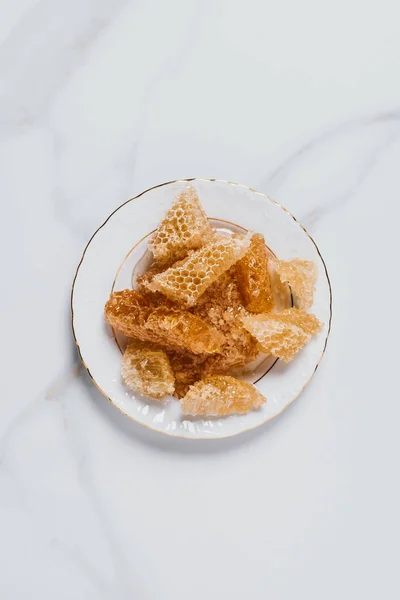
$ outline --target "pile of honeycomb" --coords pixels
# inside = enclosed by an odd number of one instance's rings
[[[153,236],[149,246],[154,258],[150,268],[137,279],[135,289],[113,292],[105,306],[105,316],[109,324],[129,338],[122,364],[122,377],[127,386],[138,393],[158,400],[167,395],[173,395],[180,400],[183,413],[189,415],[220,416],[245,413],[261,406],[266,400],[254,386],[231,376],[231,370],[246,366],[263,353],[289,361],[323,327],[317,318],[305,310],[312,305],[316,274],[314,263],[299,260],[283,261],[272,258],[262,235],[256,233],[224,235],[211,228],[194,189],[189,186],[178,196]],[[300,308],[288,308],[288,283]]]

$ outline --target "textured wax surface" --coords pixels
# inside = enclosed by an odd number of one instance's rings
[[[307,313],[301,309],[293,308],[278,312],[273,312],[256,315],[247,315],[243,317],[243,325],[258,341],[262,350],[267,353],[282,359],[287,362],[293,359],[295,355],[311,338],[315,334],[322,328],[322,325],[314,315]]]
[[[175,396],[179,398],[183,397],[187,392],[190,386],[203,377],[202,376],[204,364],[207,359],[207,355],[197,355],[189,353],[173,351],[167,352],[174,375],[175,379]]]
[[[306,261],[298,259],[288,261],[282,261],[278,260],[274,261],[276,270],[282,282],[289,284],[295,296],[296,304],[299,308],[307,309],[312,306],[315,286],[317,275],[317,267],[313,261]]]
[[[127,386],[143,395],[156,399],[161,399],[167,394],[173,394],[174,390],[174,377],[168,357],[164,351],[149,343],[131,340],[128,344],[122,359],[121,374]]]
[[[269,312],[273,307],[273,297],[268,266],[269,259],[268,252],[263,235],[256,233],[252,235],[250,248],[243,258],[239,261],[236,266],[239,288],[243,298],[245,308],[251,312],[256,313]]]
[[[170,349],[187,350],[197,353],[212,353],[218,350],[224,342],[224,336],[218,331],[199,317],[175,307],[159,294],[143,294],[134,290],[124,290],[112,293],[105,307],[105,316],[111,326],[129,337],[136,338],[142,341],[153,342]]]
[[[255,359],[258,354],[257,342],[242,325],[240,316],[244,310],[241,295],[239,291],[235,265],[225,273],[213,284],[207,289],[196,306],[191,310],[218,329],[224,334],[225,340],[220,353],[208,359],[204,366],[204,374],[225,373],[232,367],[240,367]]]
[[[222,416],[232,414],[244,414],[248,412],[252,409],[259,408],[262,404],[266,402],[266,398],[251,384],[229,376],[213,375],[205,378],[190,387],[187,393],[181,401],[182,410],[186,415]]]
[[[244,255],[249,247],[250,241],[247,236],[241,238],[229,239],[225,237],[220,237],[209,243],[202,248],[192,253],[188,258],[177,263],[162,273],[158,274],[146,285],[150,290],[161,292],[172,300],[184,303],[188,306],[193,306],[208,287]]]
[[[153,304],[150,298],[134,290],[129,290],[124,290],[112,293],[105,306],[105,316],[110,325],[127,336],[137,338],[143,341],[155,342],[159,341],[158,337],[145,327],[146,320],[153,308]]]
[[[157,262],[163,264],[170,263],[185,257],[189,250],[198,248],[204,245],[206,241],[212,238],[213,232],[206,215],[200,203],[196,192],[192,186],[189,186],[175,198],[171,207],[168,211],[154,234],[152,239],[149,244],[149,248],[152,252]]]
[[[146,322],[146,327],[153,333],[168,340],[169,345],[173,346],[199,354],[203,353],[210,354],[219,351],[224,341],[224,335],[200,318],[186,311],[175,308],[158,307],[151,313]]]

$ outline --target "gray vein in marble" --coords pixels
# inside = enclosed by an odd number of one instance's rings
[[[154,72],[144,91],[138,118],[139,126],[135,139],[131,143],[130,149],[111,163],[105,172],[99,173],[97,180],[91,180],[86,189],[74,198],[66,198],[59,176],[55,182],[56,192],[55,213],[60,222],[67,223],[73,233],[81,239],[88,240],[88,232],[78,212],[74,208],[75,203],[101,185],[107,175],[117,169],[121,171],[121,188],[120,196],[124,201],[132,195],[132,183],[135,177],[135,169],[136,157],[140,147],[140,143],[146,123],[146,117],[151,100],[155,95],[165,79],[171,76],[187,58],[190,51],[202,34],[202,26],[208,17],[209,8],[207,4],[198,0],[193,16],[187,27],[182,29],[181,41],[171,53],[166,52],[160,59],[158,67]],[[52,131],[55,155],[58,165],[63,161],[63,142],[62,137],[55,127],[50,126]]]
[[[382,156],[400,136],[400,110],[393,110],[368,117],[358,118],[339,124],[334,128],[315,137],[297,150],[268,176],[263,179],[259,185],[261,189],[265,189],[267,193],[276,193],[290,177],[293,170],[300,161],[307,159],[307,155],[317,151],[319,146],[328,143],[334,143],[336,137],[344,133],[350,133],[356,136],[366,128],[377,127],[383,138],[378,140],[370,151],[362,148],[363,155],[362,162],[359,172],[353,180],[349,179],[349,184],[344,192],[336,196],[328,202],[316,204],[313,208],[302,215],[298,215],[302,223],[309,229],[315,226],[320,219],[346,204],[366,178]]]
[[[0,76],[2,83],[0,95],[0,123],[4,131],[17,126],[23,126],[42,113],[52,97],[81,65],[95,40],[128,1],[126,0],[101,0],[97,2],[92,0],[82,3],[64,3],[54,10],[55,4],[52,0],[43,0],[30,8],[13,28],[8,36],[0,45]],[[41,83],[40,87],[35,84],[38,79]],[[69,26],[65,27],[66,19]],[[10,63],[14,66],[10,70]]]

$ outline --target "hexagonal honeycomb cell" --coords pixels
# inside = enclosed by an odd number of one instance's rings
[[[253,409],[256,409],[266,402],[266,398],[252,384],[227,376],[214,375],[203,379],[191,386],[186,394],[181,401],[182,410],[184,414],[192,416],[225,416],[235,414],[244,414]]]
[[[224,335],[216,329],[198,317],[188,312],[179,309],[171,308],[159,307],[150,314],[146,321],[145,327],[161,339],[167,340],[170,347],[174,347],[190,351],[196,354],[211,354],[220,351],[221,347],[225,340]]]
[[[132,389],[145,396],[155,399],[162,399],[165,395],[174,393],[174,375],[167,354],[162,350],[158,348],[154,345],[136,340],[131,340],[128,344],[122,360],[121,374],[127,386]]]
[[[250,235],[230,239],[225,237],[219,237],[202,248],[194,252],[187,258],[177,263],[162,273],[155,275],[153,279],[146,284],[149,290],[161,292],[173,301],[184,303],[187,307],[194,306],[206,289],[234,264],[244,256],[250,246]]]
[[[308,261],[297,259],[289,261],[275,260],[275,269],[283,283],[288,283],[295,297],[295,302],[298,307],[306,310],[312,306],[317,276],[317,267],[313,261]]]
[[[301,309],[293,308],[278,312],[271,312],[263,314],[243,316],[242,321],[245,328],[258,340],[261,350],[266,353],[279,358],[287,362],[291,361],[299,350],[310,341],[311,337],[320,331],[323,325],[314,315],[307,313]]]
[[[271,311],[274,305],[268,266],[269,256],[263,235],[256,233],[251,237],[251,244],[249,250],[241,260],[237,262],[236,267],[239,288],[243,298],[245,308],[252,313],[261,313]]]
[[[201,205],[195,189],[191,186],[187,186],[184,191],[175,198],[171,207],[166,214],[152,238],[149,244],[149,248],[152,252],[157,262],[161,264],[170,263],[184,258],[190,249],[197,249],[201,247],[211,239],[213,232],[206,215]]]

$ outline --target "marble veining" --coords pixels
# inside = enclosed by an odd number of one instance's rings
[[[86,0],[57,3],[46,0],[3,0],[0,8],[0,177],[2,204],[2,271],[3,391],[0,409],[0,597],[9,600],[27,598],[178,600],[185,598],[317,599],[397,597],[400,592],[395,562],[399,532],[398,425],[397,337],[400,333],[395,306],[378,311],[376,284],[385,281],[385,307],[399,295],[396,241],[399,227],[400,88],[397,80],[400,66],[399,7],[393,0],[378,3],[344,0],[329,5],[311,0],[275,3],[180,0]],[[334,320],[328,351],[310,387],[288,411],[262,428],[231,439],[189,443],[158,435],[124,419],[98,392],[79,363],[71,336],[69,298],[72,278],[87,240],[113,209],[127,199],[160,182],[186,177],[216,177],[246,184],[282,202],[305,225],[320,248],[329,269],[334,298]]]

